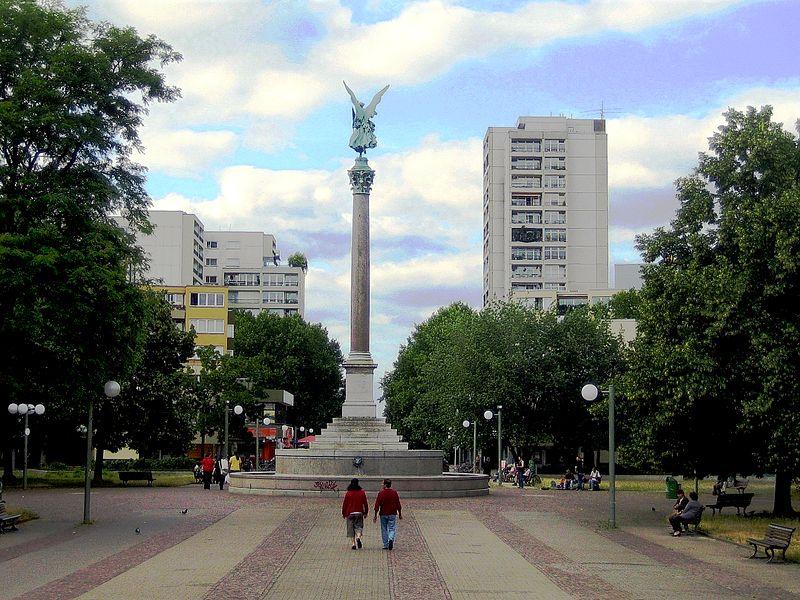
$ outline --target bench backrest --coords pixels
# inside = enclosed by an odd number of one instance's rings
[[[6,505],[5,501],[0,500],[0,516],[7,514]]]
[[[152,477],[152,471],[120,471],[119,474],[120,477],[124,477],[136,479],[147,479]]]
[[[791,528],[777,524],[769,524],[765,538],[772,539],[789,543],[796,528]]]
[[[717,497],[717,504],[720,506],[738,506],[749,505],[755,495],[752,493],[743,493],[741,494],[723,494]]]

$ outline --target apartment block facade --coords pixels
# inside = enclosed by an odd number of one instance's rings
[[[563,293],[573,291],[606,290],[608,286],[608,193],[607,140],[604,120],[557,117],[520,117],[515,127],[489,127],[484,138],[483,259],[483,305],[495,299],[514,298],[531,305],[547,308]]]
[[[155,288],[165,293],[165,297],[172,307],[171,316],[176,326],[183,331],[193,328],[196,334],[195,346],[212,346],[221,354],[232,354],[235,332],[234,318],[229,300],[229,288],[217,286],[160,286]]]
[[[305,311],[305,272],[300,268],[279,264],[277,246],[274,236],[258,232],[226,231],[206,231],[205,236],[205,254],[204,277],[207,285],[224,285],[230,289],[230,302],[232,307],[247,310],[256,314],[263,310],[283,316],[296,314],[303,315]]]

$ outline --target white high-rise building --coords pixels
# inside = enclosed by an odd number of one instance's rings
[[[243,309],[256,313],[262,310],[281,315],[304,314],[305,300],[305,272],[300,268],[279,264],[277,247],[274,236],[258,232],[226,231],[205,231],[205,283],[213,285],[224,285],[230,289],[229,298],[231,307]]]
[[[485,305],[495,299],[514,298],[535,306],[546,308],[570,291],[604,290],[608,288],[608,193],[607,140],[604,120],[557,117],[520,117],[515,127],[489,127],[484,140],[484,226],[483,301]]]
[[[169,211],[151,210],[148,216],[154,232],[148,236],[136,231],[136,242],[143,250],[149,262],[147,278],[167,286],[201,285],[203,281],[204,241],[204,231],[202,222],[194,215],[179,211]],[[121,217],[115,217],[117,224],[124,229],[128,230],[128,221]]]

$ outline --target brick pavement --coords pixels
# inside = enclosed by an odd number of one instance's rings
[[[620,529],[611,531],[600,526],[608,497],[601,493],[552,493],[533,490],[494,490],[488,498],[406,500],[395,551],[381,551],[379,526],[367,522],[365,550],[350,551],[336,499],[308,499],[242,496],[185,488],[99,490],[94,505],[98,524],[75,530],[72,512],[79,514],[81,497],[73,491],[38,492],[24,499],[43,516],[41,521],[25,524],[18,533],[0,537],[0,580],[12,583],[0,590],[0,597],[39,598],[170,598],[316,598],[437,599],[520,598],[663,598],[677,596],[743,598],[800,598],[800,565],[767,565],[762,561],[747,561],[742,548],[701,537],[670,538],[664,521],[665,503],[662,494],[620,493]],[[130,535],[131,523],[148,521],[141,536]],[[190,507],[189,517],[178,514],[181,507]]]

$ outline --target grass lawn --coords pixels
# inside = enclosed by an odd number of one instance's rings
[[[700,529],[712,536],[745,545],[747,538],[762,539],[770,523],[775,523],[798,529],[793,536],[790,546],[786,553],[787,559],[796,562],[800,562],[800,538],[798,534],[800,530],[800,519],[785,519],[766,516],[741,517],[736,515],[719,515],[703,517]]]
[[[84,469],[77,468],[72,470],[58,471],[51,471],[29,470],[28,475],[28,488],[63,487],[82,487],[84,483]],[[153,471],[155,481],[153,486],[164,487],[180,486],[194,483],[194,473],[187,471]],[[104,471],[102,487],[114,487],[123,486],[120,480],[116,471]],[[6,486],[10,489],[21,488],[22,482],[22,474],[20,470],[14,473],[19,478],[17,484]],[[137,482],[129,482],[128,486],[147,486],[146,481]],[[93,487],[101,487],[93,483]]]

